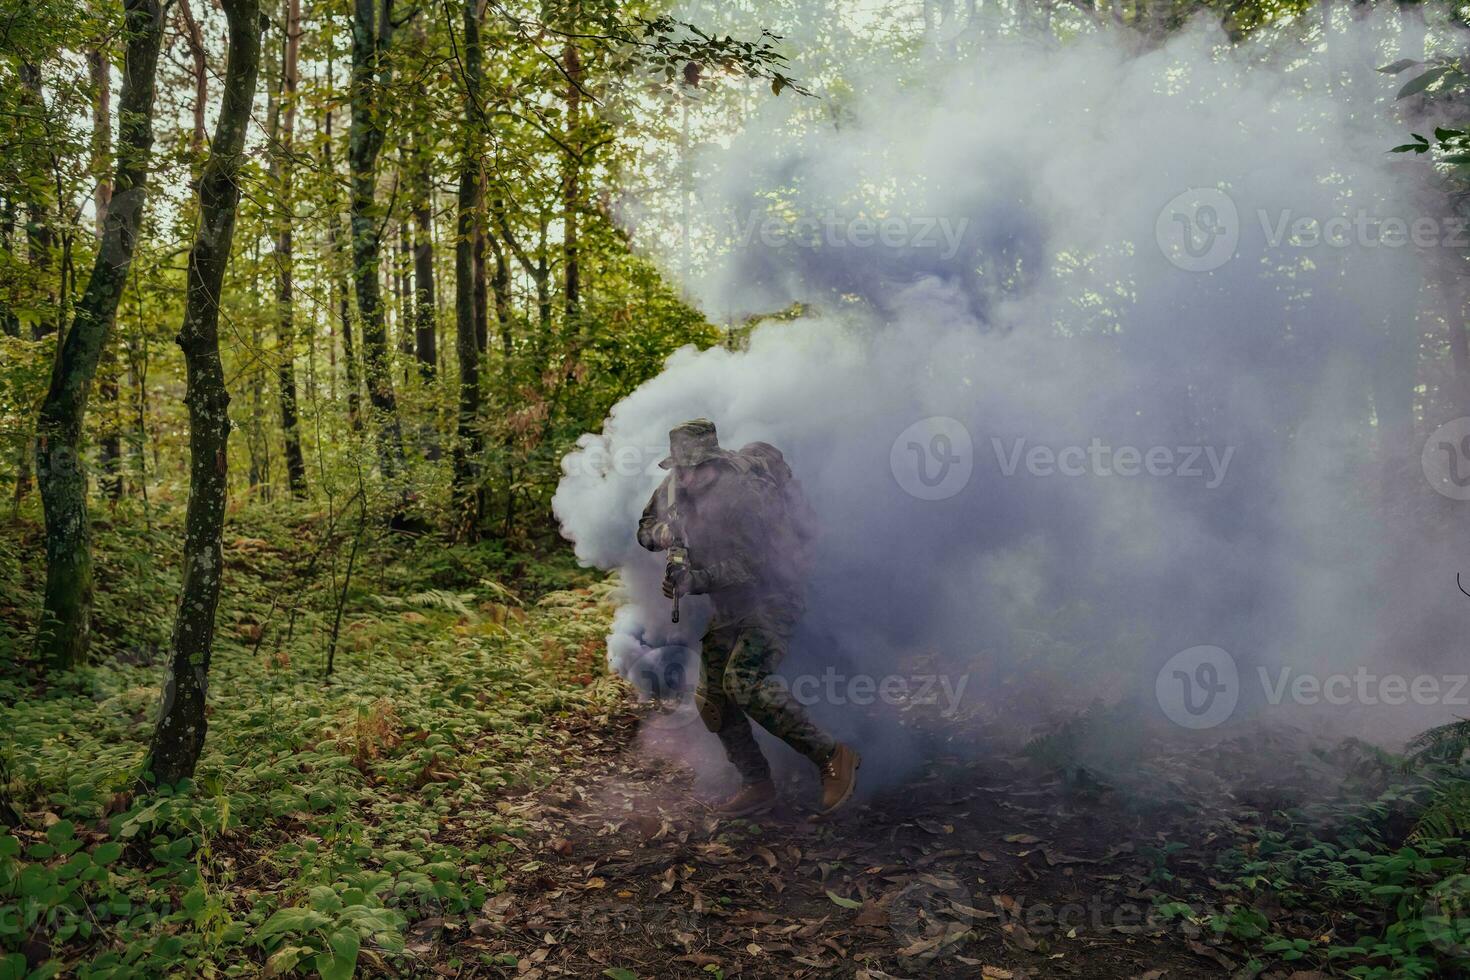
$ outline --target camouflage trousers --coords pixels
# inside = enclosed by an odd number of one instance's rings
[[[743,622],[711,629],[703,639],[700,680],[696,696],[700,714],[707,728],[718,735],[727,756],[747,785],[770,779],[769,766],[755,739],[750,723],[752,719],[770,733],[819,766],[835,751],[836,742],[812,722],[785,684],[772,673],[786,653],[786,636],[781,632]]]

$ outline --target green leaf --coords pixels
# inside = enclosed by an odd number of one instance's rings
[[[301,960],[313,951],[308,947],[296,946],[285,946],[268,957],[266,963],[266,975],[271,976],[282,976],[288,974]]]
[[[207,896],[202,885],[190,889],[182,898],[182,908],[192,916],[196,916],[205,907]]]
[[[331,935],[330,942],[331,950],[318,955],[314,960],[314,964],[322,980],[350,980],[354,973],[360,947],[360,938],[354,929],[339,929]]]
[[[328,924],[331,920],[328,916],[309,908],[301,907],[292,907],[279,910],[270,917],[256,933],[256,941],[259,942],[279,934],[306,932]]]
[[[1447,66],[1428,70],[1409,82],[1401,88],[1395,99],[1400,100],[1422,92],[1454,69]]]
[[[858,901],[842,897],[838,895],[829,889],[825,893],[833,903],[844,908],[856,910],[862,908],[862,903]]]
[[[5,858],[14,857],[20,854],[22,848],[19,840],[15,837],[8,834],[0,837],[0,858]]]
[[[342,900],[331,886],[322,885],[311,888],[309,892],[309,903],[312,908],[325,913],[333,913],[341,911],[343,904]]]
[[[123,844],[116,842],[105,842],[93,850],[92,855],[95,864],[104,865],[112,863],[119,859],[123,851]]]
[[[1421,63],[1419,61],[1406,58],[1378,68],[1378,72],[1389,74],[1398,74],[1407,69]]]

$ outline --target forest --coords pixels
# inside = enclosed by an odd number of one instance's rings
[[[1422,978],[1470,975],[1470,568],[1460,564],[1470,501],[1470,8],[1440,0],[540,0],[0,0],[0,977],[545,977]]]

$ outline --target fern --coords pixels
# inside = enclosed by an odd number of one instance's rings
[[[505,603],[521,607],[522,601],[518,595],[500,583],[490,579],[481,578],[478,583],[487,589]]]
[[[406,607],[440,609],[465,617],[473,622],[478,620],[478,614],[467,605],[466,600],[471,600],[476,597],[471,593],[460,594],[434,589],[402,597],[375,595],[374,599],[387,608],[398,609]]]
[[[1438,762],[1456,763],[1470,750],[1470,719],[1462,719],[1427,730],[1414,737],[1408,744],[1411,761],[1415,763]]]
[[[1434,795],[1416,823],[1409,839],[1413,842],[1428,840],[1470,836],[1470,780],[1456,777],[1434,781]]]

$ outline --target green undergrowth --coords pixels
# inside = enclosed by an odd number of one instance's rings
[[[1249,829],[1243,841],[1223,852],[1211,880],[1218,893],[1202,896],[1209,911],[1201,921],[1239,941],[1257,965],[1378,980],[1470,976],[1470,785],[1470,727],[1462,721],[1430,730],[1419,737],[1402,758],[1362,744],[1344,744],[1359,757],[1359,779],[1338,799],[1307,804],[1276,812]]]
[[[194,783],[141,798],[132,792],[157,707],[177,580],[178,514],[154,508],[151,527],[99,518],[97,651],[94,665],[50,676],[28,660],[28,636],[40,588],[39,532],[24,524],[0,540],[4,625],[0,632],[3,790],[22,823],[0,836],[0,979],[65,975],[88,977],[305,975],[332,978],[427,969],[410,925],[469,912],[504,885],[521,830],[494,806],[500,794],[544,781],[549,761],[571,748],[566,721],[606,712],[620,695],[602,667],[611,585],[576,569],[568,557],[538,563],[485,545],[463,548],[366,529],[345,592],[330,676],[325,671],[356,528],[318,515],[254,511],[232,516],[225,533],[227,575],[211,669],[208,740]],[[555,581],[582,583],[575,590],[547,591]]]

